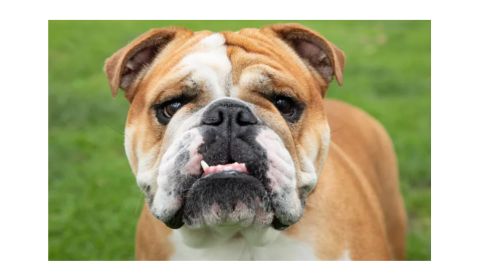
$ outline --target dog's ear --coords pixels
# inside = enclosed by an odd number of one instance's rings
[[[269,31],[273,31],[275,35],[284,41],[305,61],[311,66],[328,82],[330,82],[334,75],[339,85],[343,85],[343,72],[345,60],[345,56],[342,50],[337,47],[322,36],[318,34],[314,31],[299,24],[274,24],[263,29]]]
[[[126,91],[126,97],[131,101],[132,97],[128,95],[128,89],[139,76],[143,69],[147,67],[162,49],[181,33],[190,33],[192,32],[185,29],[173,27],[168,28],[152,29],[136,38],[127,45],[116,52],[105,61],[104,70],[108,78],[111,91],[113,96],[115,97],[119,88],[120,88]]]

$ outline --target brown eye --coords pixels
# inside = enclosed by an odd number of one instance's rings
[[[166,105],[163,109],[163,115],[167,118],[171,118],[183,105],[181,102],[177,101],[176,101]]]
[[[281,96],[277,97],[276,97],[274,101],[274,104],[280,112],[281,113],[286,116],[292,116],[295,112],[295,105],[291,99],[284,97],[279,97]]]
[[[185,103],[178,99],[155,105],[154,107],[156,116],[158,121],[163,124],[167,124],[177,111],[181,109]]]
[[[303,111],[304,106],[303,103],[302,103],[291,98],[286,96],[277,94],[277,95],[272,96],[274,97],[270,99],[275,106],[282,115],[288,122],[293,123],[297,122],[299,119]]]

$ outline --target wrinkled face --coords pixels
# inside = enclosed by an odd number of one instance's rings
[[[330,136],[322,105],[322,99],[327,83],[317,74],[286,44],[279,39],[262,34],[255,28],[233,33],[219,33],[201,32],[175,39],[163,49],[130,88],[133,93],[125,133],[125,148],[132,169],[153,215],[170,227],[189,231],[216,230],[230,234],[279,230],[295,223],[301,218],[307,197],[314,187],[327,152]]]

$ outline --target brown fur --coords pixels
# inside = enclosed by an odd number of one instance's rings
[[[283,232],[291,237],[309,242],[314,246],[317,257],[324,259],[338,259],[347,247],[352,259],[404,259],[406,216],[398,186],[398,171],[392,143],[382,126],[367,114],[345,103],[323,99],[328,87],[328,80],[323,71],[326,62],[330,64],[333,74],[339,83],[343,83],[344,54],[340,49],[316,33],[299,25],[282,24],[260,29],[243,29],[237,33],[229,32],[222,33],[226,40],[227,54],[232,64],[232,81],[234,86],[238,86],[238,97],[257,106],[260,117],[268,122],[281,137],[295,162],[297,169],[300,163],[299,152],[303,148],[307,154],[318,153],[317,162],[319,178],[316,187],[307,200],[304,215],[300,221]],[[212,33],[207,31],[193,33],[183,29],[152,30],[115,54],[107,62],[105,68],[114,94],[118,88],[126,59],[151,36],[155,38],[176,32],[149,67],[140,72],[134,83],[125,88],[127,97],[131,103],[127,125],[137,124],[134,141],[136,147],[142,150],[161,149],[164,129],[158,127],[153,116],[149,112],[150,105],[182,86],[183,78],[175,76],[175,67],[184,56],[195,48],[197,42]],[[145,206],[138,222],[136,253],[137,259],[168,259],[174,250],[168,240],[171,230],[153,216]],[[294,96],[308,105],[299,122],[289,126],[276,112],[272,104],[257,93],[271,90],[285,92]],[[298,57],[294,40],[303,39],[322,47],[328,59],[318,63],[310,61],[308,56]],[[325,152],[319,145],[318,151],[307,150],[312,139],[318,144],[322,143],[323,130],[327,122],[331,128],[332,140],[324,167],[320,171],[321,157]],[[268,77],[267,82],[240,85],[241,77],[246,71],[259,71]],[[134,173],[136,159],[134,154],[131,162]]]

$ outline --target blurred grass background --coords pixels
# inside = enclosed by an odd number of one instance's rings
[[[102,68],[104,60],[115,51],[137,36],[150,28],[177,25],[196,30],[208,29],[213,31],[236,30],[245,27],[259,27],[279,21],[49,21],[49,260],[121,260],[134,258],[134,239],[136,222],[143,204],[143,197],[137,188],[123,149],[123,129],[129,103],[122,97],[112,99]],[[409,217],[409,229],[407,245],[407,257],[411,260],[430,260],[430,204],[430,101],[430,21],[298,21],[303,24],[318,31],[346,52],[345,85],[340,87],[333,83],[327,95],[331,98],[341,99],[361,107],[382,122],[393,139],[399,161],[401,186]]]

